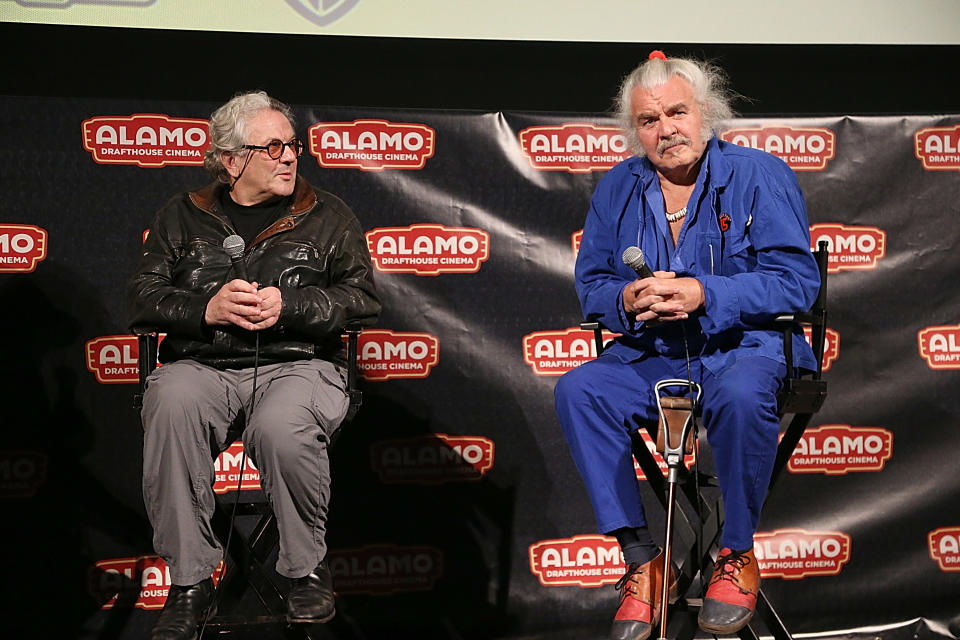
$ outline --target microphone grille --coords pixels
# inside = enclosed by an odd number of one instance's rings
[[[645,265],[645,260],[642,252],[637,246],[630,246],[625,249],[622,255],[622,262],[631,268],[638,269]]]
[[[238,235],[234,234],[225,238],[222,244],[223,248],[231,259],[242,257],[245,247],[244,239]]]

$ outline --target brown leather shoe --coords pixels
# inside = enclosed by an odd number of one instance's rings
[[[709,633],[718,634],[731,634],[737,632],[749,622],[755,609],[760,580],[760,571],[752,548],[746,551],[738,552],[728,548],[722,548],[719,553],[703,605],[699,613],[698,622],[701,629]]]
[[[654,626],[659,623],[662,609],[660,601],[663,587],[664,555],[662,550],[655,558],[643,565],[631,564],[624,575],[616,584],[616,589],[620,591],[620,603],[613,624],[610,636],[611,640],[645,640],[649,637]],[[671,566],[668,578],[670,583],[669,602],[673,603],[678,599],[677,582]]]
[[[162,611],[151,632],[151,640],[191,640],[197,637],[197,629],[210,608],[209,616],[214,615],[216,607],[214,603],[214,589],[212,580],[209,578],[194,585],[188,586],[171,585]]]
[[[335,604],[332,578],[325,559],[318,565],[314,571],[301,578],[292,579],[293,584],[287,596],[287,620],[292,623],[320,623],[327,622],[335,616]]]

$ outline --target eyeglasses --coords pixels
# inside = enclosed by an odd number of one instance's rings
[[[290,148],[298,158],[302,154],[303,148],[303,143],[299,138],[295,138],[287,143],[277,139],[269,141],[266,145],[241,145],[242,149],[265,151],[270,159],[277,160],[283,156],[286,146]]]

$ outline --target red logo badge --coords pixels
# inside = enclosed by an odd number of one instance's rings
[[[960,369],[960,324],[953,326],[932,326],[918,332],[918,343],[920,356],[924,358],[931,369]]]
[[[523,337],[524,360],[533,370],[537,376],[558,376],[598,356],[593,332],[576,328],[569,328],[565,330],[532,332]],[[605,343],[619,335],[604,330],[602,336]]]
[[[724,131],[721,136],[722,140],[743,146],[762,150],[779,157],[795,171],[823,171],[835,154],[835,135],[831,130],[823,128],[800,128],[784,126],[765,126],[749,128],[737,128]]]
[[[98,382],[102,384],[126,384],[139,382],[139,353],[137,336],[128,335],[114,335],[101,337],[87,341],[85,346],[87,366],[88,370],[94,373]]]
[[[807,429],[798,443],[788,463],[788,469],[793,473],[820,473],[828,475],[844,475],[851,472],[881,471],[892,455],[893,435],[888,429],[869,427],[852,427],[848,425],[825,425],[814,429]]]
[[[918,130],[915,134],[915,155],[922,163],[925,170],[934,171],[960,170],[960,124],[949,127],[931,127]]]
[[[441,550],[428,546],[397,546],[390,543],[329,551],[329,566],[338,593],[382,595],[400,592],[431,590],[437,580],[443,576],[443,554]]]
[[[380,329],[368,329],[362,331],[358,338],[358,367],[366,380],[380,381],[396,378],[427,378],[433,366],[437,365],[439,341],[437,337],[427,333],[411,332],[398,332]]]
[[[820,223],[810,226],[811,240],[811,250],[815,249],[821,241],[826,241],[830,252],[827,272],[834,273],[845,270],[866,270],[875,269],[878,263],[885,255],[886,232],[874,227],[850,226],[833,223]]]
[[[454,436],[438,433],[411,438],[385,440],[373,444],[371,448],[371,461],[373,469],[384,483],[433,484],[455,481],[469,481],[481,479],[494,465],[494,442],[488,438],[477,436]]]
[[[95,374],[97,381],[102,384],[127,384],[139,382],[139,349],[137,337],[132,335],[115,335],[99,337],[85,342],[86,362],[88,370]],[[158,344],[165,338],[166,334],[159,334]]]
[[[0,273],[12,272],[17,273],[29,273],[34,271],[38,263],[44,260],[47,254],[47,230],[34,225],[0,224]]]
[[[238,486],[240,490],[257,490],[261,489],[259,473],[249,456],[245,456],[242,442],[238,441],[233,443],[216,458],[215,465],[215,480],[213,488],[215,493],[222,494],[237,490]],[[243,465],[243,477],[240,479],[241,461]]]
[[[171,583],[169,568],[158,555],[144,555],[140,556],[97,561],[90,569],[88,583],[89,592],[101,605],[101,609],[110,609],[116,606],[151,610],[163,608]],[[224,569],[222,560],[212,576],[214,584],[218,583]]]
[[[530,569],[544,587],[563,586],[598,587],[603,585],[616,583],[623,575],[626,569],[618,542],[612,537],[593,534],[589,535],[578,535],[571,538],[544,540],[529,546]]]
[[[449,227],[433,224],[417,224],[402,228],[397,227],[373,229],[365,234],[373,263],[379,272],[410,273],[426,276],[435,276],[441,273],[476,273],[489,257],[490,237],[487,232],[475,228]]]
[[[582,173],[607,170],[623,160],[631,156],[625,136],[618,127],[602,127],[591,124],[569,123],[558,126],[536,126],[527,128],[519,132],[519,141],[522,149],[534,169],[545,171],[565,171],[573,173]]]
[[[731,222],[731,217],[727,214],[723,212],[718,219],[718,223],[720,230],[724,233],[729,230]]]
[[[764,533],[758,531],[754,537],[754,549],[762,577],[769,578],[799,579],[814,576],[838,575],[850,558],[851,546],[851,539],[849,535],[840,532],[818,531],[809,532],[801,529],[782,529]]]
[[[351,122],[318,123],[309,128],[309,150],[317,159],[320,166],[328,168],[349,168],[370,171],[378,171],[386,169],[422,169],[426,161],[434,155],[435,130],[423,124],[394,123],[383,120],[362,119]]]
[[[150,168],[155,168],[167,165],[202,165],[204,152],[209,145],[209,123],[204,119],[176,118],[158,114],[136,114],[129,116],[102,116],[85,120],[82,124],[83,143],[85,149],[91,153],[95,162],[101,164],[129,164]]]
[[[950,572],[960,572],[960,527],[944,527],[933,530],[928,535],[929,553],[931,558],[936,561],[941,571]]]
[[[839,352],[840,337],[838,332],[831,328],[827,327],[826,332],[822,365],[821,367],[823,372],[829,371],[833,362],[838,358]],[[808,326],[803,327],[805,337],[808,343],[812,344],[812,329]]]

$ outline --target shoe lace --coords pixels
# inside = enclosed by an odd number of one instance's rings
[[[643,572],[639,569],[643,566],[635,562],[628,565],[626,572],[615,584],[615,589],[620,592],[620,601],[622,602],[627,595],[635,595],[639,592],[637,586],[639,575]]]
[[[740,573],[752,560],[747,554],[749,550],[741,552],[731,550],[729,554],[718,557],[717,565],[711,582],[716,582],[722,580],[726,580],[730,582],[742,593],[746,594],[751,593],[747,590],[742,588],[737,580]]]

